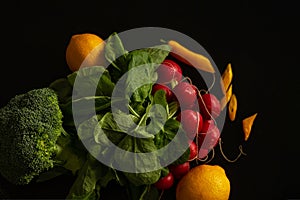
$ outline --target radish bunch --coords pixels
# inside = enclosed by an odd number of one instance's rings
[[[174,118],[180,122],[184,131],[189,139],[190,156],[188,161],[182,164],[168,166],[169,172],[168,174],[160,179],[154,184],[157,188],[162,190],[170,188],[174,183],[174,182],[182,177],[190,170],[192,161],[204,159],[208,154],[218,143],[220,136],[220,132],[215,119],[221,114],[221,105],[219,99],[213,94],[208,91],[201,93],[199,88],[191,82],[189,78],[185,78],[182,73],[182,69],[176,61],[167,58],[157,69],[158,77],[158,81],[153,85],[152,94],[159,90],[164,90],[166,94],[167,103],[174,101],[178,101],[179,108]],[[201,91],[203,91],[202,87]]]

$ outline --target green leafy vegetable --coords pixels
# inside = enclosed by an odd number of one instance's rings
[[[59,104],[63,104],[68,102],[71,101],[73,87],[72,86],[68,80],[67,78],[60,78],[52,82],[49,86],[49,88],[53,89],[56,93],[58,97],[59,103]]]
[[[128,63],[130,59],[128,57],[128,53],[125,49],[122,42],[117,33],[113,32],[109,37],[105,46],[105,56],[107,60],[111,63],[111,65],[108,69],[112,77],[112,80],[116,83],[128,70]]]
[[[70,83],[74,88],[73,89],[73,99],[76,99],[81,97],[96,96],[106,96],[110,97],[114,88],[115,84],[111,81],[111,78],[109,73],[107,69],[106,69],[102,66],[92,66],[94,67],[89,67],[83,68],[67,76]],[[76,87],[74,87],[74,84],[76,84]]]
[[[67,199],[97,199],[101,197],[97,196],[98,191],[96,190],[100,189],[97,185],[97,181],[103,176],[105,176],[106,169],[105,168],[101,163],[91,156],[88,156],[87,160],[83,166],[80,170],[77,178],[73,184],[71,188],[67,197]],[[113,179],[113,177],[110,178]]]
[[[160,174],[161,170],[157,170],[148,172],[143,172],[144,168],[140,169],[141,166],[153,166],[159,168],[160,162],[155,154],[148,154],[146,158],[145,154],[139,155],[139,153],[143,153],[154,152],[156,149],[153,139],[143,138],[138,138],[128,135],[117,145],[122,149],[125,150],[123,154],[117,153],[115,157],[117,163],[121,161],[127,161],[125,164],[129,169],[136,169],[136,173],[124,172],[125,176],[135,185],[140,186],[138,185],[152,184],[156,182],[160,178]],[[134,153],[135,158],[133,161],[132,153]],[[119,164],[123,164],[123,162]]]
[[[133,92],[131,99],[134,102],[142,102],[148,97],[153,85],[157,79],[157,75],[156,70],[166,57],[169,53],[168,45],[162,45],[154,47],[143,49],[135,50],[129,53],[131,59],[128,66],[128,75],[126,83],[126,90],[129,92]]]
[[[138,186],[134,185],[131,183],[129,183],[128,186],[128,194],[131,198],[129,199],[134,200],[152,200],[159,199],[159,192],[157,188],[156,188],[152,185],[144,185]]]
[[[172,163],[173,164],[181,164],[187,161],[188,161],[190,152],[189,151],[188,145],[189,139],[187,138],[185,133],[180,124],[177,120],[170,118],[165,124],[163,129],[160,133],[156,135],[154,140],[156,145],[158,149],[165,147],[167,145],[173,140],[174,144],[173,145],[177,147],[175,148],[174,148],[172,152],[176,155],[178,155],[182,154],[179,158]],[[167,154],[163,153],[165,154],[159,155],[162,163],[165,163],[165,161],[169,161],[174,156],[171,154]],[[175,135],[178,134],[180,139],[174,140]],[[184,152],[183,154],[181,153]]]

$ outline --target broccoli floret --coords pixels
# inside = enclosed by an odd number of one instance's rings
[[[61,150],[57,144],[58,141],[64,131],[63,129],[62,122],[63,115],[60,109],[57,95],[54,90],[47,88],[43,88],[39,89],[34,89],[24,94],[15,95],[5,106],[0,109],[0,171],[3,177],[4,177],[11,182],[18,185],[24,185],[29,183],[33,179],[43,172],[54,167],[56,161],[55,157],[59,150]]]

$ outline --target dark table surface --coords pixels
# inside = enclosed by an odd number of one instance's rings
[[[55,1],[32,3],[25,1],[21,3],[13,3],[9,17],[15,15],[14,22],[4,29],[9,36],[3,39],[9,43],[8,62],[2,64],[0,84],[0,106],[4,105],[15,94],[22,93],[31,89],[46,86],[52,81],[69,73],[65,59],[66,45],[73,34],[88,32],[95,33],[105,39],[114,31],[119,32],[140,27],[161,27],[176,30],[191,37],[201,44],[211,56],[221,72],[225,69],[227,63],[231,62],[234,72],[234,90],[238,98],[239,106],[237,116],[237,127],[232,130],[224,130],[224,137],[231,138],[239,137],[239,124],[242,118],[255,112],[259,112],[252,133],[248,141],[244,143],[244,150],[247,154],[234,163],[228,163],[218,157],[213,162],[223,164],[231,183],[231,200],[262,199],[300,199],[299,145],[298,116],[299,111],[300,83],[296,70],[299,66],[299,32],[296,28],[299,24],[299,16],[295,5],[288,1],[283,2],[277,1],[257,3],[246,1],[227,1],[211,3],[204,1],[179,2],[145,1],[120,2],[108,1],[104,3],[100,1],[84,1],[80,2],[66,1]],[[48,182],[22,187],[15,187],[0,177],[0,198],[3,193],[7,193],[12,198],[28,199],[35,198],[44,198],[61,199],[65,197],[73,179],[67,176],[62,176]],[[111,186],[103,192],[103,199],[113,199],[112,195],[116,193],[110,191],[123,190],[115,186]],[[237,148],[227,145],[227,150],[230,156],[237,153]]]

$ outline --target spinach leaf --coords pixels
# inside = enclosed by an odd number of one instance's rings
[[[111,78],[109,73],[107,69],[106,69],[102,66],[91,66],[93,67],[88,67],[82,68],[77,71],[72,73],[67,76],[69,83],[74,87],[73,90],[73,99],[75,98],[74,97],[78,98],[90,96],[108,96],[110,97],[114,88],[115,84],[111,81]],[[76,81],[76,85],[74,88],[75,80]]]
[[[166,154],[166,152],[162,152],[158,155],[162,163],[168,162],[172,159],[174,155],[180,155],[178,159],[174,160],[172,164],[181,164],[187,161],[189,157],[190,151],[188,147],[188,144],[189,140],[181,126],[180,122],[174,119],[170,118],[165,124],[163,129],[159,134],[155,135],[154,141],[157,148],[159,149],[164,147],[170,143],[172,140],[174,143],[173,147],[176,146],[172,151],[168,151],[169,154]],[[179,138],[180,139],[174,140],[175,135],[178,134]]]
[[[68,194],[67,199],[87,199],[91,200],[100,199],[101,195],[101,187],[107,187],[108,183],[112,181],[116,181],[119,185],[124,185],[124,178],[120,177],[117,172],[113,169],[102,164],[89,154],[87,160],[84,165],[79,172],[79,173]]]
[[[129,67],[130,70],[133,66],[134,67],[144,64],[151,64],[155,65],[160,64],[165,60],[171,50],[170,46],[165,44],[161,45],[158,45],[151,47],[134,50],[135,51],[129,52],[133,55],[141,54],[142,56],[145,52],[147,55],[147,59],[145,57],[142,61],[143,62],[139,62],[135,61],[131,64],[137,64],[139,65],[134,65]],[[148,60],[148,62],[146,61],[147,60]]]
[[[118,67],[114,65],[114,63],[118,57],[122,56],[128,52],[125,49],[121,40],[116,32],[113,32],[108,38],[105,47],[105,56],[107,60],[111,63],[118,69],[119,69]]]
[[[189,144],[188,146],[189,140],[187,136],[181,125],[178,121],[173,119],[169,119],[167,123],[165,125],[165,134],[168,139],[174,139],[174,133],[179,134],[181,135],[180,140],[175,140],[176,146],[178,148],[174,149],[174,153],[180,152],[182,153],[180,157],[172,163],[176,165],[184,163],[184,162],[188,161],[190,153]]]
[[[40,174],[37,179],[36,182],[38,183],[48,181],[56,177],[60,176],[64,174],[71,174],[70,171],[65,168],[61,166],[55,166],[55,167]]]
[[[87,97],[83,97],[72,101],[73,102],[69,102],[66,104],[62,104],[62,109],[64,109],[67,111],[73,110],[72,109],[72,107],[78,109],[78,113],[79,113],[84,116],[85,115],[87,115],[92,114],[96,112],[97,113],[99,112],[110,108],[111,98],[107,96],[91,96]],[[95,105],[91,107],[85,106],[91,104],[92,103]]]
[[[119,112],[114,114],[114,115],[110,112],[106,113],[103,118],[99,121],[99,125],[103,131],[106,135],[108,139],[116,145],[121,141],[126,134],[126,132],[133,128],[135,125],[134,121],[134,116],[124,114],[126,113]],[[102,134],[99,131],[96,135],[95,133],[95,138],[96,142],[101,143],[99,139],[103,138],[98,134]]]
[[[159,192],[157,188],[156,188],[152,185],[146,185],[136,186],[129,182],[127,187],[128,189],[128,195],[130,200],[150,200],[159,199]]]
[[[76,119],[78,123],[80,123],[88,119],[94,115],[109,111],[111,103],[111,98],[107,96],[90,96],[86,97],[82,97],[78,99],[69,101],[65,104],[61,104],[60,107],[64,115],[64,119],[63,121],[64,125],[74,126],[73,111],[73,109],[76,109]]]
[[[102,178],[101,177],[105,175],[106,169],[105,171],[105,166],[103,165],[90,155],[82,168],[80,170],[78,175],[69,192],[67,196],[67,199],[98,199],[96,191],[97,181]]]
[[[188,161],[189,159],[190,154],[190,150],[188,147],[179,158],[170,164],[177,165],[179,165],[184,163]]]
[[[103,119],[103,115],[96,115],[85,121],[80,124],[79,125],[77,129],[77,133],[80,140],[85,146],[89,148],[88,151],[89,149],[90,154],[94,156],[95,158],[100,152],[104,151],[106,146],[104,145],[100,145],[96,142],[95,137],[96,134],[98,134],[98,131],[101,130],[98,126],[99,120]],[[105,142],[103,139],[103,143]]]
[[[56,92],[60,103],[63,104],[70,101],[72,96],[72,86],[69,82],[67,78],[60,78],[52,82],[49,86],[49,88],[53,89]]]
[[[144,173],[143,169],[139,169],[139,166],[153,166],[157,169],[160,169],[160,164],[157,156],[153,153],[146,157],[141,157],[139,153],[153,152],[157,149],[152,138],[140,138],[129,135],[123,132],[113,119],[112,113],[106,113],[98,123],[98,118],[99,117],[95,116],[88,120],[80,124],[78,131],[79,136],[82,141],[89,146],[89,149],[92,155],[96,156],[103,156],[112,163],[120,164],[121,165],[125,163],[127,165],[132,169],[137,169],[137,173],[128,173],[124,172],[125,177],[131,182],[136,185],[151,184],[155,182],[159,179],[160,175],[160,170],[153,171]],[[120,152],[115,152],[114,148],[110,148],[110,142],[112,142],[120,148],[124,150],[120,155]],[[128,120],[128,122],[123,124],[123,128],[131,128],[133,121]],[[145,134],[139,132],[135,130],[130,130],[130,133],[138,135]],[[123,113],[118,117],[126,117]],[[136,153],[136,157],[132,156],[132,153]],[[99,126],[96,124],[99,123]]]
[[[128,70],[128,64],[129,60],[128,53],[125,49],[121,40],[116,32],[115,32],[111,34],[107,40],[105,47],[105,55],[106,59],[110,62],[110,67],[109,65],[108,69],[112,77],[112,80],[116,83],[122,75],[126,73]]]
[[[149,121],[147,125],[147,131],[152,134],[154,135],[159,133],[163,129],[168,117],[168,104],[166,100],[166,93],[162,90],[160,90],[155,93],[153,98],[150,99],[152,99],[152,103],[151,104],[148,108],[150,108],[148,112],[144,115],[147,115],[147,120],[145,121]]]
[[[88,149],[91,155],[92,155],[97,158],[100,158],[104,156],[109,160],[110,160],[110,158],[113,153],[112,149],[110,148],[111,144],[110,142],[111,142],[106,135],[106,134],[103,129],[99,126],[99,122],[106,114],[104,115],[98,115],[94,116],[87,120],[81,123],[78,127],[78,136],[82,142]],[[119,133],[111,131],[113,133],[109,134],[111,140],[115,138],[117,139],[119,136],[121,140],[123,136],[123,133]]]
[[[155,93],[153,97],[153,100],[154,104],[158,104],[162,106],[165,110],[168,105],[166,98],[166,92],[163,90],[159,90],[156,92]],[[166,110],[167,112],[169,111],[167,110]]]
[[[128,135],[118,144],[119,148],[124,149],[123,153],[118,152],[114,155],[116,163],[122,164],[122,165],[126,164],[129,169],[135,169],[136,173],[124,172],[124,174],[130,182],[137,186],[142,185],[153,184],[159,179],[161,174],[160,165],[159,161],[155,153],[149,154],[148,153],[147,158],[144,153],[153,152],[157,150],[153,139],[149,138],[138,138]],[[141,166],[154,166],[157,170],[146,172],[144,172],[145,168],[141,168]]]
[[[131,99],[133,102],[143,102],[149,94],[152,88],[153,84],[157,79],[157,75],[156,70],[158,67],[168,55],[170,50],[168,45],[160,45],[154,47],[142,49],[138,49],[131,52],[129,52],[131,59],[128,66],[128,74],[127,78],[126,87],[127,94],[133,93]]]

